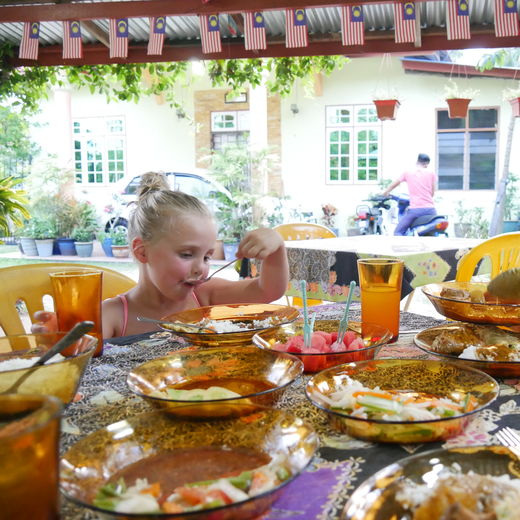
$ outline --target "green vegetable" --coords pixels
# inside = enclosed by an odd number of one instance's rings
[[[114,500],[120,497],[126,492],[127,488],[124,479],[120,478],[117,482],[113,483],[108,483],[101,487],[98,491],[92,503],[97,507],[110,510],[115,510],[116,505],[118,500]]]
[[[243,471],[240,475],[233,477],[227,479],[231,484],[237,488],[242,490],[246,490],[250,487],[252,479],[252,471]]]
[[[276,474],[278,478],[280,481],[284,481],[291,477],[291,475],[290,471],[286,468],[282,466],[276,471]]]
[[[396,401],[392,400],[369,395],[358,396],[358,403],[374,411],[387,412],[387,413],[396,414],[400,413],[402,409],[402,404]]]

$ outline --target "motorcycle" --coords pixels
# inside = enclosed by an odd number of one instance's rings
[[[368,200],[373,206],[361,205],[357,207],[356,212],[357,213],[356,220],[360,229],[361,234],[392,234],[396,224],[405,213],[410,203],[408,195],[395,195],[391,194],[387,196],[375,196]],[[449,224],[445,216],[441,215],[425,215],[415,219],[407,231],[405,235],[426,236],[448,236],[446,230]],[[395,201],[397,205],[393,205],[391,201]]]

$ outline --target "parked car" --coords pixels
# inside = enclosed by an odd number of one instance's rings
[[[217,200],[216,195],[220,193],[231,199],[232,197],[229,191],[223,186],[201,173],[169,172],[164,172],[172,190],[181,191],[194,196],[202,200],[210,209],[214,214],[217,209]],[[128,225],[128,219],[131,209],[131,202],[137,201],[137,191],[141,181],[141,175],[135,176],[125,176],[114,184],[113,193],[121,202],[123,206],[118,216],[113,216],[105,223],[105,231],[123,226],[125,229]]]

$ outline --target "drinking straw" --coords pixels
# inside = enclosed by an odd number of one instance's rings
[[[349,290],[347,299],[346,304],[343,315],[339,323],[338,335],[337,339],[337,343],[341,344],[345,335],[346,331],[348,327],[348,316],[354,290],[356,285],[356,281],[351,281],[349,286]]]
[[[314,325],[315,315],[313,320],[312,318],[312,324],[309,320],[307,301],[306,286],[306,281],[301,279],[300,283],[300,287],[302,296],[303,308],[303,329],[304,347],[311,347],[311,338],[312,330]]]

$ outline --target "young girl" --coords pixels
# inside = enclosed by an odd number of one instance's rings
[[[232,303],[264,303],[279,299],[284,293],[288,283],[288,264],[283,239],[276,231],[265,228],[257,229],[246,234],[238,247],[237,258],[252,258],[262,260],[261,275],[253,279],[231,281],[216,277],[203,281],[208,276],[210,259],[214,253],[216,238],[216,229],[210,210],[198,199],[184,193],[170,190],[165,177],[157,173],[147,173],[142,176],[137,204],[130,217],[128,231],[132,251],[139,268],[139,277],[137,285],[125,293],[102,302],[103,337],[108,338],[135,334],[157,330],[157,326],[135,319],[140,315],[158,319],[170,314],[199,306]],[[40,325],[33,325],[33,332],[40,332],[43,324],[50,329],[55,321],[55,314],[42,311],[34,316],[40,320]]]

